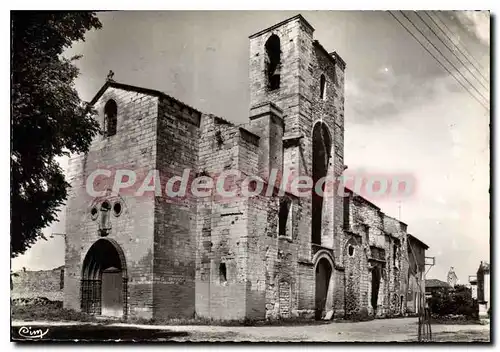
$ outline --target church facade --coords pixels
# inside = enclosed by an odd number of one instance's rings
[[[329,53],[313,36],[314,29],[302,16],[298,15],[250,36],[250,107],[248,124],[235,125],[218,116],[201,112],[161,92],[108,80],[91,102],[98,114],[104,133],[95,137],[89,152],[71,159],[69,178],[72,187],[67,202],[64,306],[96,315],[161,319],[202,317],[216,319],[285,319],[297,317],[322,318],[326,316],[340,318],[366,314],[388,316],[406,314],[409,272],[408,263],[407,225],[383,213],[376,205],[347,189],[329,196],[313,193],[305,198],[288,188],[282,191],[269,186],[274,177],[284,181],[289,175],[310,177],[314,182],[326,176],[340,177],[344,171],[344,75],[346,64],[336,52]],[[225,187],[241,185],[245,177],[258,175],[270,191],[250,196],[219,197],[212,193],[166,197],[153,191],[138,195],[133,178],[148,179],[152,170],[160,171],[160,194],[171,180],[179,180],[186,172],[189,179],[203,177],[213,179],[230,170],[238,172]],[[124,188],[119,192],[114,191],[117,180]],[[122,170],[134,170],[133,176]]]

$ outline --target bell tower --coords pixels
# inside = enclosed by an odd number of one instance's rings
[[[328,53],[322,45],[313,38],[314,29],[303,16],[297,15],[250,36],[250,60],[249,64],[250,86],[250,118],[253,123],[262,116],[263,106],[267,106],[267,111],[275,111],[282,121],[283,128],[281,144],[282,152],[278,154],[282,161],[273,163],[282,167],[283,177],[310,176],[314,183],[326,176],[334,181],[341,175],[344,169],[343,157],[344,119],[344,77],[345,63],[336,52]],[[332,194],[313,194],[307,198],[302,198],[298,229],[300,234],[299,257],[305,260],[310,260],[319,247],[331,250],[336,263],[341,263],[340,238],[342,231],[342,220],[343,200],[338,196],[335,188]]]
[[[271,102],[280,108],[286,117],[285,130],[285,135],[295,132],[299,132],[300,128],[299,107],[299,97],[307,90],[306,83],[300,80],[306,73],[308,68],[300,64],[306,62],[312,48],[313,33],[314,29],[300,14],[261,31],[250,36],[250,105],[251,109],[264,103]]]

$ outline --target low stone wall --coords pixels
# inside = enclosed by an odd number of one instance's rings
[[[31,271],[20,271],[11,276],[11,299],[45,297],[52,301],[63,301],[64,273],[64,267],[59,267],[51,270]]]

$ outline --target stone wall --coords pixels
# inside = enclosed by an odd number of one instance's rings
[[[229,193],[234,192],[233,196],[223,196],[213,193],[197,199],[197,208],[196,291],[196,315],[218,319],[242,319],[248,316],[247,307],[247,291],[250,284],[248,263],[249,247],[248,225],[249,213],[248,199],[241,194],[242,180],[246,175],[255,175],[258,167],[258,149],[259,137],[214,115],[202,115],[198,161],[198,174],[208,176],[216,182],[223,172],[231,170],[241,172],[241,177],[229,174],[224,185],[224,190]]]
[[[70,159],[68,180],[71,185],[67,203],[66,216],[66,239],[64,307],[79,310],[81,301],[80,284],[82,277],[82,264],[90,247],[101,237],[99,233],[99,219],[92,219],[91,209],[95,207],[99,211],[101,204],[106,200],[112,204],[120,202],[122,209],[120,216],[109,215],[109,233],[107,237],[116,241],[123,251],[125,256],[128,279],[128,312],[130,316],[152,317],[153,295],[153,274],[154,192],[147,192],[141,197],[134,195],[149,171],[155,169],[158,104],[158,97],[134,91],[108,87],[94,105],[99,114],[98,118],[103,126],[104,120],[104,106],[109,99],[114,99],[118,106],[117,121],[117,133],[109,138],[101,134],[96,136],[87,154],[74,156]],[[137,183],[116,195],[111,194],[116,169],[130,169],[137,173]],[[87,193],[86,182],[90,174],[98,169],[111,170],[111,177],[101,176],[97,177],[94,184],[96,190],[103,191],[103,195],[95,197]]]
[[[64,275],[64,267],[59,267],[51,270],[29,271],[19,271],[15,273],[17,275],[11,275],[12,284],[11,291],[11,299],[24,298],[28,298],[45,297],[53,301],[63,301]]]
[[[345,230],[347,237],[344,245],[346,276],[346,316],[367,313],[372,315],[376,311],[376,316],[393,316],[406,314],[408,283],[408,264],[406,224],[386,215],[376,206],[367,200],[352,192],[348,192],[345,201]],[[373,286],[372,277],[374,269],[380,271],[380,284],[378,294],[377,307],[372,306],[372,290]]]
[[[166,194],[167,182],[175,177],[181,178],[184,172],[188,172],[191,180],[196,176],[198,159],[198,144],[200,136],[200,129],[201,113],[169,97],[162,97],[159,102],[156,141],[156,167],[162,179],[162,196],[155,198],[153,279],[153,317],[159,319],[183,317],[188,318],[194,317],[195,311],[195,260],[197,244],[196,240],[196,213],[197,209],[196,198],[192,196],[188,183],[188,190],[184,196],[172,197]]]

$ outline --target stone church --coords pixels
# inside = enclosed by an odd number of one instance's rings
[[[298,317],[323,318],[327,315],[340,318],[364,314],[387,316],[405,314],[413,294],[409,286],[407,225],[386,215],[374,204],[347,189],[344,195],[299,197],[291,191],[218,199],[212,195],[199,197],[187,196],[174,200],[153,194],[139,197],[132,192],[114,193],[104,177],[100,178],[102,193],[89,195],[87,180],[97,170],[131,169],[137,172],[160,171],[163,177],[181,176],[188,169],[191,177],[219,175],[226,170],[237,170],[243,175],[259,175],[266,183],[271,178],[270,170],[279,170],[281,174],[305,175],[317,180],[326,175],[341,176],[344,170],[344,75],[346,64],[336,52],[329,53],[313,36],[314,29],[300,14],[249,36],[250,106],[248,124],[235,125],[218,116],[201,112],[161,92],[108,80],[91,101],[102,125],[103,134],[96,136],[88,153],[71,158],[69,176],[71,187],[67,205],[64,307],[97,315],[162,319],[202,317],[216,319],[284,319]]]

